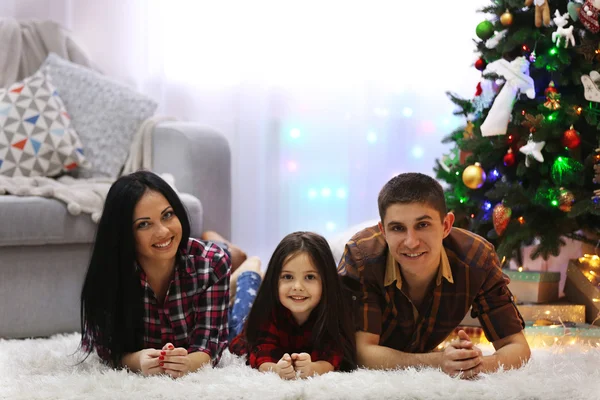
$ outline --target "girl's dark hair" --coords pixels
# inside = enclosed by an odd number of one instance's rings
[[[307,232],[295,232],[284,237],[275,250],[269,262],[264,279],[248,317],[246,324],[246,338],[249,350],[257,344],[262,327],[269,323],[273,314],[282,315],[284,308],[279,299],[278,290],[280,276],[284,263],[300,253],[307,254],[321,276],[322,286],[322,294],[320,302],[312,312],[311,317],[316,316],[315,324],[312,334],[312,346],[322,350],[333,345],[339,345],[343,351],[343,358],[341,366],[342,372],[356,369],[355,331],[352,321],[349,295],[345,290],[338,275],[335,261],[328,243],[323,237],[315,233]]]
[[[171,186],[156,174],[146,171],[139,171],[120,178],[112,185],[107,195],[102,215],[97,230],[93,250],[81,295],[81,347],[86,349],[88,356],[96,347],[106,350],[110,359],[104,360],[114,367],[120,366],[122,357],[127,353],[141,350],[144,333],[143,316],[143,290],[138,273],[135,268],[136,255],[133,228],[133,215],[136,204],[147,191],[152,191],[162,194],[170,204],[182,227],[182,235],[178,251],[178,262],[182,262],[182,251],[187,248],[190,232],[190,223],[184,206],[176,193]]]

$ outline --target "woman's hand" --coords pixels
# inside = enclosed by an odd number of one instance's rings
[[[164,372],[160,365],[160,361],[161,351],[154,349],[145,349],[136,353],[138,358],[139,369],[142,374],[146,376],[160,374]]]
[[[174,378],[178,378],[183,376],[192,370],[192,362],[185,348],[175,348],[171,343],[167,343],[163,348],[158,358],[159,360],[159,365],[163,373],[167,374]]]

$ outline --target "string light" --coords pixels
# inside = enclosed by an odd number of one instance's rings
[[[579,105],[576,109],[576,111],[577,115],[581,115],[582,111],[582,107],[580,106]]]
[[[577,161],[567,157],[558,156],[552,166],[551,174],[554,181],[559,184],[567,183],[568,178],[580,175],[578,174],[584,169],[582,164]]]
[[[523,272],[523,267],[521,266],[519,267],[518,268],[518,272]]]
[[[556,47],[554,47],[550,49],[549,54],[553,56],[557,54],[558,50]]]
[[[518,219],[518,221],[522,226],[525,222],[525,218],[522,216],[521,215]]]
[[[492,208],[492,204],[488,201],[487,200],[484,204],[484,208],[487,212],[488,211]]]

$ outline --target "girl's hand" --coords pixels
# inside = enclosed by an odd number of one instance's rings
[[[314,365],[311,360],[310,354],[306,353],[295,353],[291,355],[294,362],[295,369],[299,374],[301,378],[309,377],[315,375]]]
[[[145,349],[138,352],[138,360],[141,373],[146,376],[158,374],[164,373],[160,365],[160,359],[161,351],[153,349]]]
[[[192,363],[185,348],[175,348],[171,343],[167,343],[163,348],[159,357],[159,364],[162,370],[162,372],[167,374],[174,378],[179,378],[191,371]]]
[[[275,370],[281,378],[286,379],[296,379],[296,373],[293,366],[291,356],[287,353],[285,353],[275,366]]]

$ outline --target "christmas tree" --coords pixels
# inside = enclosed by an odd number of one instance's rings
[[[437,161],[436,172],[438,179],[447,183],[446,197],[449,208],[457,215],[457,226],[466,228],[487,238],[495,244],[500,257],[518,257],[519,249],[526,245],[537,244],[533,257],[558,255],[566,237],[597,245],[600,232],[600,74],[600,25],[598,20],[600,0],[588,0],[584,3],[562,0],[495,0],[481,11],[486,19],[476,26],[476,49],[478,57],[474,67],[483,72],[473,98],[465,99],[449,92],[450,99],[458,106],[456,114],[465,116],[465,125],[450,134],[444,141],[454,143],[453,151]]]

